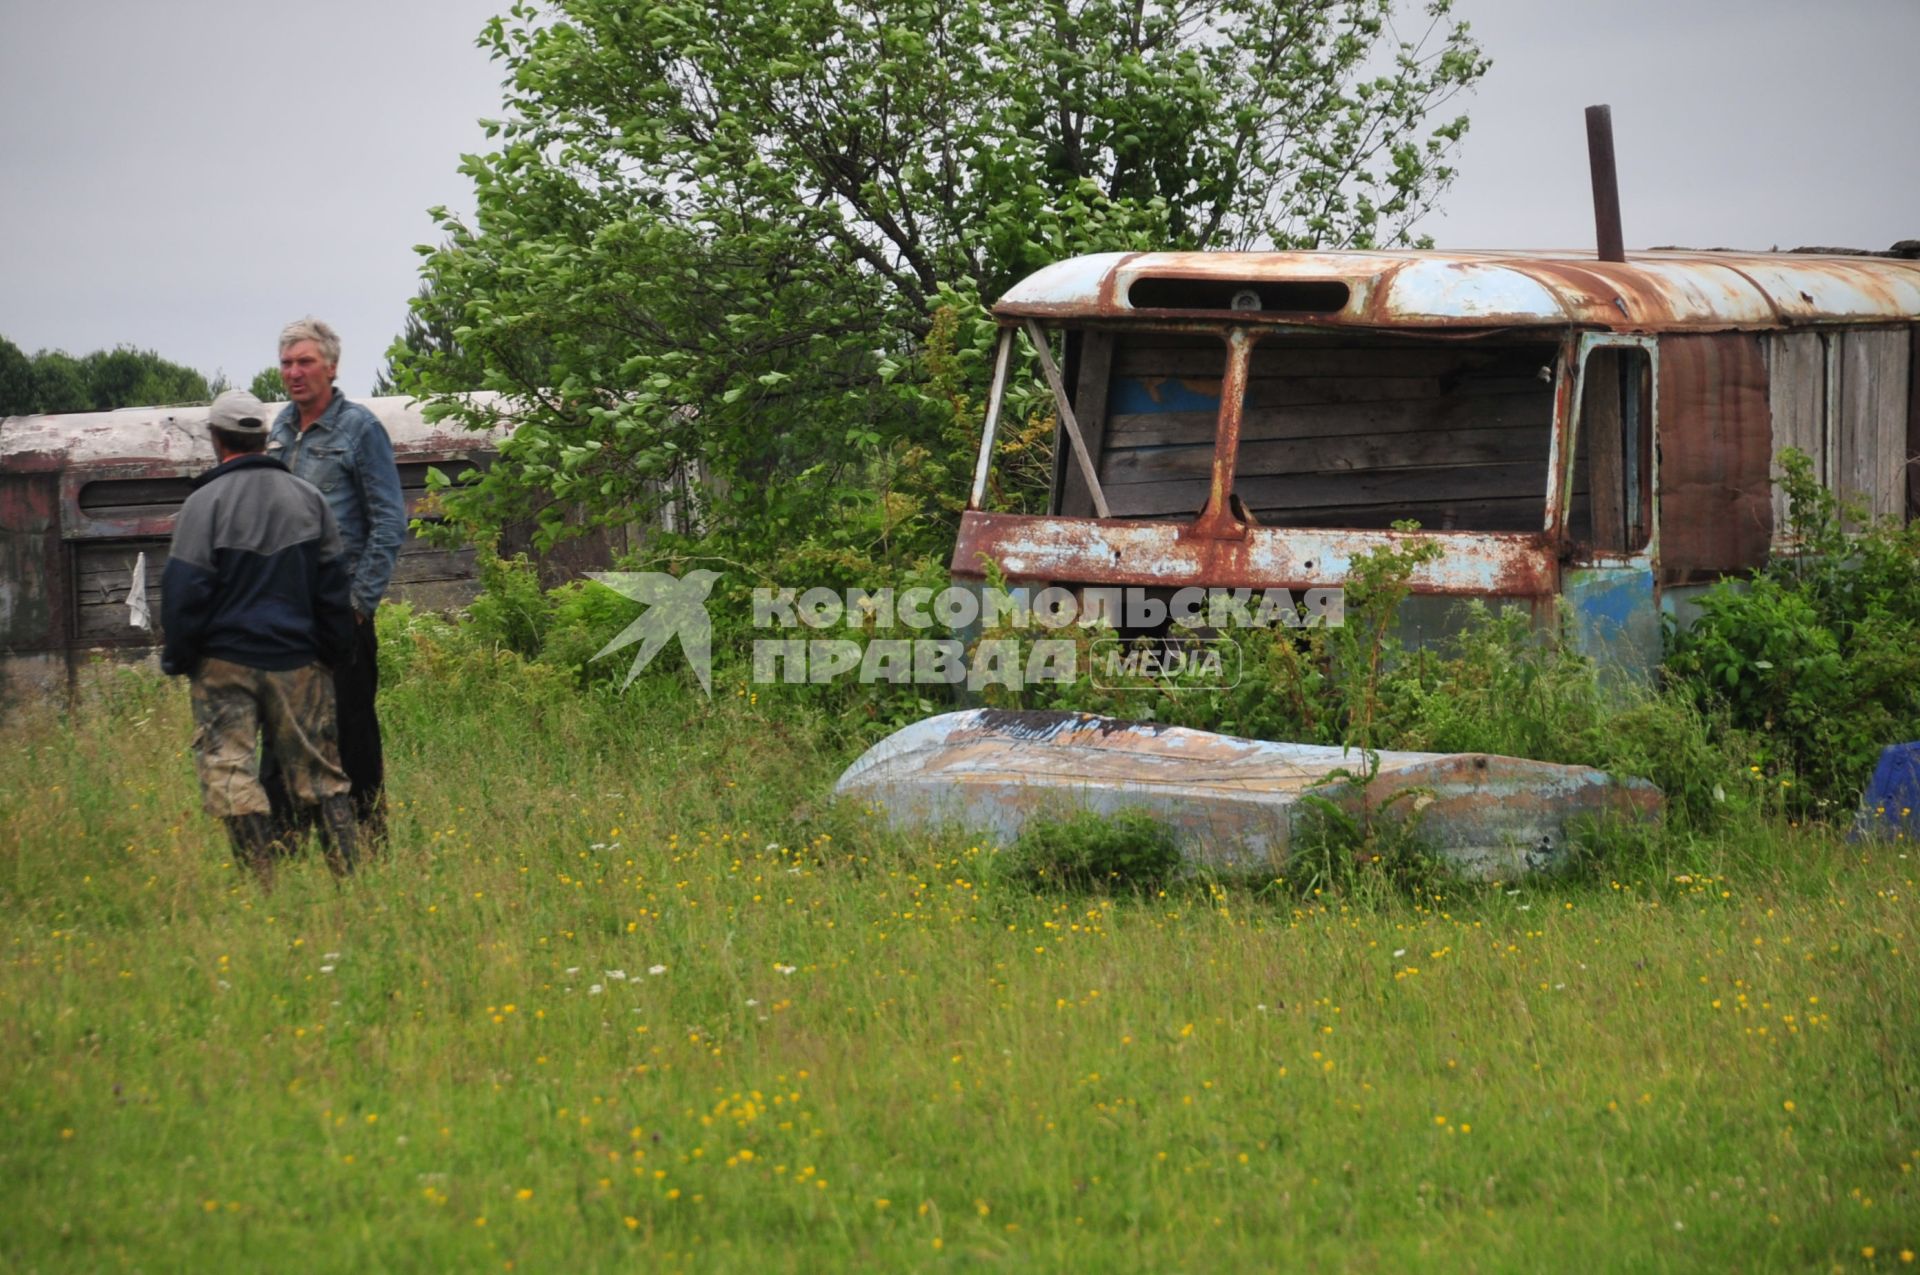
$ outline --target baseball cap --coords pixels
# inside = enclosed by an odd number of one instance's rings
[[[235,433],[245,434],[266,433],[270,424],[270,413],[256,396],[245,390],[227,390],[215,398],[209,410],[209,423],[212,427]]]

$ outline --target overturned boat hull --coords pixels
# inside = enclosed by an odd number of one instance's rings
[[[1645,780],[1617,780],[1598,770],[1492,755],[1382,751],[1374,780],[1363,786],[1352,778],[1366,769],[1363,755],[1339,747],[1269,742],[1077,713],[976,709],[944,714],[904,728],[875,745],[841,775],[835,794],[874,804],[894,826],[940,826],[974,829],[1010,842],[1031,817],[1144,808],[1168,825],[1189,862],[1227,871],[1283,871],[1313,794],[1355,809],[1365,802],[1417,817],[1420,841],[1470,878],[1501,879],[1553,868],[1565,859],[1572,827],[1585,819],[1658,819],[1661,795]]]

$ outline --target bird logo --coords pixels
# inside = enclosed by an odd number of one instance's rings
[[[622,684],[623,690],[644,670],[671,637],[678,636],[685,657],[710,699],[712,625],[706,606],[708,594],[722,573],[697,568],[680,577],[658,572],[591,572],[587,577],[648,608],[592,657],[594,661],[637,642],[641,644]]]

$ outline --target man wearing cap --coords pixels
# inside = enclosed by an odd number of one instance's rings
[[[266,407],[246,390],[220,394],[208,412],[217,465],[197,479],[178,515],[163,580],[163,671],[190,677],[196,764],[206,812],[225,821],[235,855],[269,885],[276,838],[267,795],[256,775],[255,751],[263,728],[291,800],[312,812],[330,834],[329,864],[338,876],[352,871],[357,834],[348,779],[340,766],[335,738],[333,670],[354,657],[354,623],[343,543],[333,516],[321,493],[263,452],[268,436]]]
[[[335,669],[340,761],[351,782],[356,813],[365,830],[368,853],[377,853],[385,838],[384,762],[376,705],[378,666],[374,613],[387,588],[408,521],[391,441],[377,418],[365,407],[348,401],[335,386],[341,344],[335,331],[321,320],[306,318],[287,325],[279,335],[280,373],[290,401],[272,424],[267,452],[322,492],[338,525],[345,550],[354,619],[355,659]],[[279,781],[271,755],[261,769],[284,832],[290,839],[299,823]]]

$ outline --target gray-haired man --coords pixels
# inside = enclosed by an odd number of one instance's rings
[[[281,378],[291,401],[273,422],[267,452],[322,492],[338,524],[350,573],[356,653],[353,663],[335,670],[341,763],[352,783],[355,810],[367,830],[369,851],[377,851],[385,836],[384,758],[376,707],[378,663],[374,613],[387,588],[408,520],[391,442],[379,420],[364,407],[347,400],[335,386],[341,344],[333,328],[318,319],[306,318],[287,325],[279,337]],[[277,814],[291,826],[293,814],[270,763],[264,770]]]
[[[218,465],[198,479],[178,515],[163,580],[163,671],[190,676],[195,733],[192,744],[206,811],[226,823],[235,856],[268,882],[277,841],[266,794],[255,772],[255,753],[262,730],[292,800],[316,814],[331,837],[329,861],[337,874],[352,870],[357,833],[347,777],[337,758],[332,671],[353,658],[353,621],[343,543],[325,499],[262,451],[267,438],[266,409],[251,393],[235,390],[218,396],[208,414]]]

